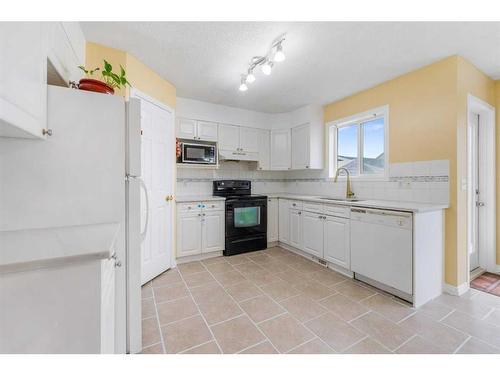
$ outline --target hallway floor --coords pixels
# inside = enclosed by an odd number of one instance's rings
[[[420,353],[500,353],[500,298],[472,289],[461,297],[443,295],[416,310],[404,302],[377,289],[351,279],[279,247],[230,257],[219,257],[179,265],[177,269],[167,271],[143,287],[143,353]]]
[[[478,290],[500,297],[500,275],[495,274],[487,272],[485,272],[471,281],[471,287]]]

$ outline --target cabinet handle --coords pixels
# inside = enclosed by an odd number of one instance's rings
[[[198,216],[201,217],[201,213],[199,213]]]
[[[301,215],[301,212],[299,210],[298,214]]]
[[[42,129],[42,135],[47,136],[52,136],[53,134],[53,133],[52,129]]]
[[[307,169],[310,167],[307,165],[306,168]]]
[[[205,212],[204,214],[203,212],[202,216],[206,216]]]

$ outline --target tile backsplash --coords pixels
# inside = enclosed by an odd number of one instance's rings
[[[255,163],[227,161],[222,163],[219,169],[209,170],[186,168],[177,168],[177,195],[212,195],[212,181],[218,179],[247,179],[252,181],[252,192],[257,193],[269,193],[288,192],[286,193],[341,197],[345,195],[345,180],[341,180],[336,183],[329,179],[326,170],[311,170],[287,172],[283,171],[257,171]],[[423,203],[432,203],[449,204],[449,164],[448,160],[425,161],[404,163],[391,163],[389,167],[389,178],[384,180],[364,180],[352,179],[352,189],[359,199],[370,199],[411,201]]]

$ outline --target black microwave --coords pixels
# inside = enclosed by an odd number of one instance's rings
[[[181,145],[181,163],[204,164],[217,164],[217,148],[215,143],[198,143],[182,142]]]

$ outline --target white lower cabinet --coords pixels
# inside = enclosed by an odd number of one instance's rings
[[[289,237],[290,245],[302,250],[302,211],[295,209],[291,209],[289,217],[290,222],[289,225],[290,230]]]
[[[278,198],[268,198],[267,209],[267,242],[274,242],[278,241],[279,214],[278,213],[279,209],[278,204]]]
[[[286,243],[284,244],[289,244],[289,233],[290,201],[286,199],[281,199],[280,197],[279,202],[279,242]]]
[[[201,252],[204,253],[223,250],[224,246],[225,225],[224,220],[225,220],[225,216],[223,211],[216,211],[212,212],[202,213],[202,217],[201,221],[202,225],[201,248]]]
[[[348,269],[350,268],[350,219],[331,216],[324,216],[324,237],[323,258],[328,261]]]
[[[180,257],[200,254],[202,249],[201,242],[202,236],[201,229],[201,211],[196,213],[189,213],[179,214],[177,218],[177,257]]]
[[[350,227],[349,210],[344,207],[331,205],[324,205],[316,203],[305,202],[279,198],[279,242],[286,244],[303,251],[318,258],[323,259],[331,263],[342,267],[346,269],[350,269]]]
[[[303,246],[302,250],[310,254],[318,257],[323,259],[324,241],[324,223],[322,218],[323,216],[319,214],[310,212],[303,212],[302,220],[303,240]]]
[[[201,202],[194,202],[189,205],[183,203],[177,206],[177,250],[176,254],[177,258],[224,250],[225,234],[225,219],[224,202],[211,203]]]

